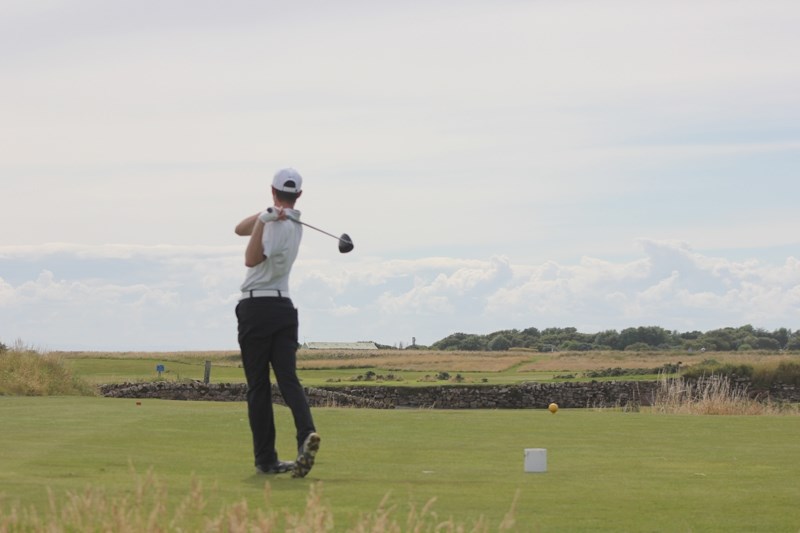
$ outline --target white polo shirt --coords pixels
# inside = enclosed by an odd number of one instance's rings
[[[292,266],[297,256],[303,232],[303,226],[290,220],[280,220],[265,223],[262,241],[266,258],[263,262],[253,267],[248,268],[245,279],[241,287],[242,291],[266,289],[272,289],[289,292],[289,277]],[[287,216],[300,220],[300,211],[293,209],[284,209]]]

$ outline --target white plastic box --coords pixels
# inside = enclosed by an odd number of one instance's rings
[[[547,472],[547,450],[543,448],[528,448],[523,451],[525,452],[524,467],[525,472]]]

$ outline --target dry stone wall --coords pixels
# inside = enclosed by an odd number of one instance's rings
[[[626,382],[593,382],[587,383],[532,384],[509,386],[466,386],[402,387],[368,386],[317,388],[305,388],[312,406],[333,406],[383,408],[395,407],[457,409],[490,408],[516,409],[545,407],[553,401],[563,407],[598,407],[633,404],[650,404],[654,383]],[[108,397],[153,398],[179,400],[246,401],[246,384],[205,384],[201,382],[178,383],[155,382],[114,384],[101,386],[101,393]],[[273,384],[273,401],[283,404],[279,389]]]
[[[420,408],[465,409],[485,408],[510,409],[544,408],[553,402],[564,408],[651,406],[659,383],[651,381],[594,381],[574,383],[531,383],[503,386],[475,385],[456,385],[425,387],[400,387],[383,385],[305,388],[311,406],[329,406],[375,408]],[[246,384],[205,384],[201,382],[178,383],[161,381],[157,382],[113,384],[101,386],[101,393],[108,397],[154,398],[180,400],[246,401]],[[800,391],[794,385],[777,385],[768,390],[750,390],[752,396],[792,402],[800,402]],[[272,392],[274,403],[284,404],[277,386],[273,384]],[[738,382],[738,386],[746,387],[746,383]]]
[[[561,407],[569,408],[626,406],[633,405],[651,405],[657,382],[633,382],[536,383],[504,386],[470,386],[460,385],[425,387],[368,387],[344,387],[337,389],[346,394],[356,396],[368,395],[378,401],[399,407],[457,409],[491,408],[508,409],[545,408],[551,403],[556,403]]]
[[[208,401],[246,401],[247,388],[245,384],[207,384],[196,381],[179,383],[175,382],[158,381],[154,382],[109,384],[100,386],[100,393],[105,396],[119,398],[145,398],[179,400]],[[312,406],[332,406],[374,408],[391,408],[391,405],[385,404],[368,397],[354,396],[337,391],[313,388],[304,388]],[[277,385],[273,384],[272,389],[273,402],[278,404],[285,405]]]

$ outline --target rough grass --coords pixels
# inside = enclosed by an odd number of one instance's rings
[[[785,360],[756,365],[753,370],[752,378],[754,386],[769,386],[774,383],[779,382],[790,385],[800,386],[800,361],[796,360]]]
[[[712,375],[705,378],[694,380],[688,380],[681,377],[673,379],[662,377],[654,400],[653,411],[660,413],[706,415],[778,415],[783,414],[800,415],[800,409],[796,406],[751,397],[746,387],[735,384],[726,375]]]
[[[625,368],[638,369],[654,368],[668,364],[681,363],[681,367],[685,369],[701,366],[711,357],[720,362],[734,365],[747,364],[765,364],[787,360],[790,356],[775,352],[751,352],[744,354],[737,352],[660,352],[586,351],[588,352],[560,352],[541,354],[534,360],[520,367],[518,371],[553,371],[557,372],[599,370],[621,366]]]
[[[239,351],[222,351],[171,351],[149,352],[122,352],[94,351],[55,351],[51,353],[65,356],[71,359],[149,359],[155,358],[164,361],[173,361],[201,363],[206,360],[211,360],[217,363],[229,362],[237,365],[240,361],[240,355]]]
[[[732,378],[746,378],[751,380],[752,386],[760,388],[767,388],[779,383],[796,386],[800,386],[800,360],[795,356],[781,356],[783,357],[754,360],[730,360],[720,361],[716,359],[707,359],[685,371],[684,376],[690,378],[698,379],[713,375],[726,376]]]
[[[83,380],[75,376],[68,367],[64,365],[63,356],[39,352],[18,346],[0,354],[0,395],[44,396],[49,395],[95,395],[94,388]]]
[[[420,371],[431,372],[435,371],[462,372],[478,371],[485,372],[500,372],[508,370],[531,359],[530,355],[511,352],[488,352],[405,351],[393,353],[389,352],[378,353],[368,356],[361,354],[349,354],[345,357],[337,358],[316,358],[311,354],[304,353],[298,361],[298,369],[365,368],[373,367],[395,371]]]
[[[193,478],[190,489],[176,507],[170,510],[166,504],[168,489],[150,469],[144,476],[132,471],[133,483],[130,491],[122,495],[110,495],[99,487],[88,487],[81,491],[68,491],[64,498],[58,500],[52,490],[48,490],[49,504],[44,513],[31,506],[26,508],[17,503],[6,508],[0,507],[0,533],[46,531],[50,533],[77,531],[110,531],[128,533],[155,533],[171,531],[238,532],[284,532],[307,533],[342,531],[357,533],[419,532],[432,531],[445,533],[507,531],[514,526],[513,507],[502,521],[493,527],[482,516],[469,525],[453,519],[440,519],[435,511],[435,498],[430,499],[421,509],[410,503],[406,516],[385,497],[374,511],[363,513],[350,524],[336,523],[331,507],[323,499],[323,483],[310,484],[304,508],[299,512],[279,512],[271,504],[272,486],[266,482],[263,494],[263,506],[253,507],[244,499],[225,505],[217,512],[209,512],[209,505],[202,482]]]

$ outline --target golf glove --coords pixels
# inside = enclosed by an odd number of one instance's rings
[[[273,207],[269,207],[258,215],[258,219],[265,224],[272,221],[278,220],[280,213],[278,208]]]

